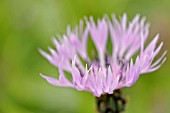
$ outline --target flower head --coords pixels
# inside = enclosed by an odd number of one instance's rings
[[[61,86],[72,87],[78,90],[84,90],[92,93],[98,97],[106,93],[111,94],[117,89],[124,87],[129,87],[133,85],[137,80],[140,74],[152,72],[158,69],[166,59],[165,57],[166,51],[155,61],[154,58],[158,55],[163,45],[162,41],[158,47],[156,46],[159,36],[160,35],[156,35],[154,39],[145,47],[144,46],[149,34],[149,24],[145,22],[145,17],[140,19],[140,15],[136,15],[132,21],[128,23],[126,13],[118,20],[113,13],[111,21],[107,16],[97,20],[97,25],[91,16],[89,19],[85,18],[85,27],[83,26],[83,22],[81,19],[79,26],[75,27],[72,31],[69,26],[67,29],[67,33],[58,39],[53,38],[53,42],[56,48],[55,50],[49,47],[50,54],[47,53],[40,49],[40,52],[48,61],[59,69],[59,79],[47,76],[41,74],[41,76],[47,80],[51,84],[55,86]],[[91,38],[96,48],[97,52],[94,56],[96,58],[90,59],[87,48],[88,48],[88,39]],[[110,55],[106,46],[110,37],[112,45],[112,52]],[[72,79],[70,80],[66,77],[64,71],[71,73]],[[139,53],[136,58],[132,58],[137,51]],[[85,66],[83,62],[87,63]],[[95,48],[89,48],[93,50]]]

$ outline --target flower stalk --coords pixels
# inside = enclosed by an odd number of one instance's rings
[[[98,113],[120,113],[124,111],[125,110],[126,102],[125,98],[124,98],[120,89],[116,90],[115,90],[113,94],[106,94],[99,96],[101,97],[96,97],[96,105]]]

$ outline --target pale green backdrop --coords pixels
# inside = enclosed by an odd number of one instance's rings
[[[111,15],[111,13],[115,13],[117,15],[121,15],[126,12],[130,20],[137,13],[147,17],[147,21],[151,22],[150,39],[156,35],[156,33],[160,33],[160,41],[164,41],[165,45],[163,49],[170,49],[169,43],[170,39],[170,0],[0,0],[0,113],[95,113],[95,100],[92,94],[85,92],[76,91],[76,90],[68,88],[62,88],[51,86],[43,79],[39,75],[40,72],[53,76],[58,76],[57,69],[50,64],[38,53],[37,48],[41,47],[46,50],[48,45],[52,46],[51,37],[58,33],[64,33],[67,24],[70,24],[72,27],[79,23],[79,20],[86,16],[92,15],[96,18],[101,17],[105,14]],[[169,61],[170,57],[167,53],[167,60],[160,70],[153,73],[141,76],[135,85],[129,88],[123,88],[124,92],[127,97],[128,101],[127,111],[124,113],[170,113],[170,63]]]

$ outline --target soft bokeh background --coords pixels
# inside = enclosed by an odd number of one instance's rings
[[[70,24],[72,27],[79,23],[79,20],[85,16],[93,15],[96,18],[101,17],[105,14],[115,13],[117,15],[121,15],[126,12],[130,20],[137,12],[143,16],[147,16],[147,20],[151,22],[150,37],[154,37],[156,33],[160,33],[160,41],[164,41],[165,45],[163,49],[170,49],[169,43],[170,39],[170,0],[0,0],[0,113],[95,113],[95,100],[91,93],[77,91],[69,88],[62,88],[51,86],[43,79],[39,75],[40,72],[53,76],[58,76],[56,68],[50,64],[38,53],[37,48],[41,47],[46,50],[48,45],[52,45],[51,41],[51,37],[58,33],[64,33],[67,24]],[[128,99],[128,104],[126,113],[170,113],[170,69],[169,54],[167,54],[167,59],[168,59],[161,69],[153,73],[141,76],[135,85],[130,88],[123,88],[124,92]]]

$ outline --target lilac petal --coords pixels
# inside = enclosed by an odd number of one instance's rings
[[[163,42],[161,42],[161,43],[154,52],[154,57],[157,56],[161,49],[163,45]]]
[[[52,64],[55,66],[58,66],[58,62],[50,55],[42,50],[43,49],[38,49],[38,50],[41,54],[43,56]]]
[[[118,75],[112,83],[111,86],[109,93],[110,92],[114,91],[117,87],[120,79],[120,75]]]
[[[110,65],[107,70],[108,71],[107,74],[107,79],[106,79],[108,87],[111,83],[113,78],[113,74],[111,70]]]
[[[72,62],[72,74],[73,80],[73,84],[80,86],[82,85],[80,84],[81,82],[81,77],[80,73],[78,69],[75,65],[75,58]]]
[[[96,26],[95,23],[92,17],[90,19],[90,23],[91,27],[88,29],[90,29],[90,33],[94,42],[95,43],[97,48],[99,52],[104,50],[105,48],[108,36],[108,30],[106,20],[103,18],[102,20],[98,20],[98,22]]]
[[[101,68],[100,68],[97,74],[96,78],[97,88],[96,86],[97,89],[96,90],[99,96],[103,93],[103,89],[101,88],[103,88],[102,83],[101,77],[102,79],[101,75],[103,74],[99,74],[103,72],[101,72]]]
[[[89,71],[87,69],[83,77],[82,78],[82,85],[85,86],[87,82],[88,76]]]
[[[141,68],[137,69],[134,75],[132,85],[136,82],[139,77],[140,73],[140,69]]]
[[[95,81],[96,83],[95,79],[94,74],[92,70],[90,70],[90,74],[88,78],[87,88],[88,86],[89,88],[92,92],[95,92]]]
[[[116,62],[114,62],[112,66],[112,71],[113,69],[112,73],[113,71],[113,75],[118,75],[120,71],[120,67],[118,63]]]
[[[59,86],[59,81],[56,79],[52,77],[46,76],[42,74],[40,74],[40,76],[47,80],[49,83],[55,86]]]
[[[137,14],[132,21],[129,26],[130,28],[128,29],[131,29],[136,25],[139,20],[140,16],[141,15]]]
[[[141,35],[141,53],[143,53],[144,49],[144,38],[143,33],[139,34]]]
[[[131,67],[134,69],[130,69],[131,71],[127,77],[129,78],[127,78],[125,86],[129,87],[134,84],[137,80],[140,74],[140,69],[135,70],[135,68]],[[128,76],[129,76],[130,77],[128,77]]]
[[[152,52],[155,48],[157,42],[159,38],[159,34],[158,33],[155,37],[150,43],[147,47],[144,52],[149,53],[147,52]]]
[[[127,16],[125,12],[122,17],[122,22],[121,20],[122,26],[123,31],[125,31],[127,26]]]
[[[49,49],[51,54],[52,54],[53,57],[57,57],[58,56],[55,50],[50,47],[47,48]]]
[[[159,61],[163,61],[162,60],[165,56],[167,52],[166,50],[159,59],[151,65],[151,68],[155,66],[161,62]]]
[[[64,84],[62,85],[73,87],[72,83],[66,78],[62,69],[60,67],[59,69],[59,74],[60,72],[59,80],[60,84]]]
[[[92,17],[90,17],[90,22],[87,22],[89,26],[90,33],[93,41],[98,51],[99,55],[100,62],[103,67],[105,63],[104,60],[104,56],[105,52],[104,52],[106,48],[106,45],[108,37],[108,29],[107,24],[105,18],[101,19],[103,20],[98,20],[98,22],[96,26],[95,23]]]
[[[66,78],[62,77],[62,78],[59,79],[61,80],[58,80],[52,77],[46,76],[42,74],[39,75],[41,76],[45,79],[51,84],[55,86],[59,86],[72,87],[72,84],[67,81]]]
[[[84,59],[88,59],[87,56],[88,58],[87,51],[87,42],[89,30],[88,26],[86,29],[85,27],[84,33],[82,35],[82,50],[79,50],[79,51],[81,55]]]
[[[164,58],[161,63],[160,65],[159,63],[159,65],[148,70],[147,73],[155,71],[159,69],[166,60],[166,58]]]

